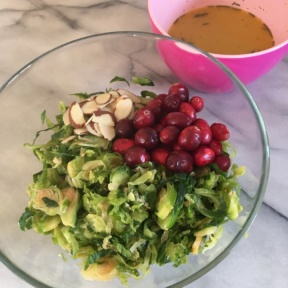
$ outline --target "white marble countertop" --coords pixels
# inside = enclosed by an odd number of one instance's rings
[[[219,287],[269,288],[274,287],[281,288],[288,287],[288,185],[287,168],[288,152],[287,148],[288,134],[287,126],[288,120],[288,54],[275,68],[260,79],[248,85],[248,89],[254,97],[266,124],[271,148],[270,176],[264,202],[257,217],[249,231],[249,239],[243,239],[224,261],[211,271],[195,282],[187,286],[191,288],[196,287],[200,288]],[[40,54],[62,43],[87,35],[111,31],[127,30],[150,31],[146,1],[139,0],[8,0],[0,0],[0,86],[16,71],[28,62]],[[0,263],[0,287],[23,288],[31,287],[9,271],[4,265]]]

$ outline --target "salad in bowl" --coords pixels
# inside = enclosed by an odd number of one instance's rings
[[[74,259],[81,259],[81,274],[86,279],[103,281],[118,277],[126,285],[129,277],[140,278],[149,273],[151,265],[156,264],[161,266],[171,262],[175,268],[188,262],[188,255],[202,253],[215,246],[222,235],[224,224],[237,218],[242,209],[239,199],[240,185],[236,179],[245,172],[245,167],[233,163],[234,148],[229,144],[230,132],[226,125],[219,123],[209,123],[201,117],[201,111],[205,108],[203,97],[190,95],[186,85],[176,82],[160,95],[144,89],[139,95],[134,94],[129,81],[122,77],[117,76],[110,81],[125,83],[128,88],[110,89],[94,93],[76,93],[71,95],[77,99],[67,104],[59,103],[59,113],[54,120],[50,119],[45,110],[41,115],[41,122],[48,127],[37,132],[32,144],[25,144],[42,164],[42,170],[33,175],[33,181],[28,187],[29,202],[19,221],[19,225],[22,230],[33,229],[37,232],[48,236]],[[154,86],[153,81],[147,78],[133,77],[132,84]],[[52,138],[46,143],[36,143],[40,133],[50,133]]]

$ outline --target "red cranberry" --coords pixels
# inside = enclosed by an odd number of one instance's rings
[[[214,139],[213,138],[209,144],[209,146],[215,153],[215,155],[218,155],[222,153],[222,143],[219,141]]]
[[[157,94],[159,95],[153,99],[158,100],[159,100],[163,102],[163,101],[167,96],[169,94],[162,93],[161,94]]]
[[[155,149],[151,152],[151,160],[161,165],[165,165],[167,157],[169,153],[169,150],[167,148],[159,147]]]
[[[169,112],[173,112],[178,111],[179,108],[181,103],[182,103],[182,99],[176,94],[169,94],[163,101],[163,107],[164,111],[168,113]]]
[[[132,121],[126,118],[127,119],[123,119],[119,120],[115,126],[115,132],[117,136],[117,137],[124,138],[129,138],[134,134],[135,130],[135,129],[133,125]]]
[[[180,133],[180,129],[175,126],[166,126],[159,134],[159,138],[162,143],[167,145],[171,145],[175,143],[176,142],[178,137]]]
[[[194,121],[193,125],[194,125],[200,128],[200,129],[203,128],[203,129],[205,128],[209,128],[210,126],[208,122],[202,118],[198,118]]]
[[[173,151],[168,154],[165,165],[168,170],[175,173],[191,173],[193,170],[193,159],[191,155],[187,152],[182,150],[178,151]]]
[[[224,124],[220,123],[214,123],[210,126],[211,132],[212,130],[212,135],[213,139],[220,141],[225,141],[229,139],[230,135],[228,128]]]
[[[145,127],[151,126],[153,125],[155,120],[155,116],[153,112],[150,109],[146,108],[139,108],[134,114],[133,119],[133,123],[136,129],[139,129]]]
[[[125,163],[130,167],[150,161],[150,155],[145,148],[144,148],[140,146],[131,146],[126,152],[124,156]]]
[[[180,83],[175,83],[171,85],[169,89],[168,94],[178,94],[182,99],[182,101],[187,102],[189,98],[189,92],[188,88],[184,85]]]
[[[184,113],[182,112],[169,112],[163,119],[166,126],[175,126],[181,129],[182,129],[190,125],[192,121],[191,118]]]
[[[207,121],[201,118],[199,118],[194,121],[193,125],[197,126],[201,131],[202,141],[201,140],[201,145],[207,145],[211,142],[212,138],[212,132],[209,125]]]
[[[162,110],[162,101],[159,99],[153,99],[153,100],[149,102],[146,106],[146,108],[150,109],[153,113],[154,113],[155,117],[160,117],[163,111]]]
[[[195,149],[200,145],[202,138],[201,131],[198,127],[194,126],[189,126],[182,130],[178,138],[178,144],[182,150],[191,151]]]
[[[134,138],[135,144],[143,147],[148,150],[149,150],[153,149],[157,147],[159,141],[157,131],[150,127],[143,127],[136,132]]]
[[[220,169],[225,172],[229,169],[231,165],[231,161],[229,156],[226,154],[219,154],[221,155],[216,155],[214,160],[213,162],[217,164]]]
[[[199,96],[194,96],[190,99],[189,103],[193,106],[196,111],[196,112],[200,112],[204,107],[204,102],[203,98],[202,98]]]
[[[115,140],[112,145],[112,150],[113,152],[117,152],[121,154],[122,155],[124,155],[129,148],[135,145],[135,141],[131,139],[127,138],[119,138]]]
[[[215,152],[210,148],[206,146],[199,146],[199,147],[195,149],[192,153],[194,164],[198,166],[205,166],[209,164],[214,160],[215,156]]]
[[[196,117],[196,112],[192,105],[186,102],[182,102],[180,105],[179,110],[179,112],[182,112],[189,116],[191,118],[191,122],[192,124],[195,120],[197,116]]]

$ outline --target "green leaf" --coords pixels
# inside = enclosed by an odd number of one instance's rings
[[[90,97],[89,94],[85,93],[80,93],[82,92],[78,93],[69,94],[72,96],[76,96],[80,99],[83,99],[84,100]]]
[[[54,130],[54,131],[58,131],[54,128],[57,128],[57,126],[55,126],[56,124],[46,116],[45,119],[46,124],[47,128],[50,128]]]
[[[99,91],[97,92],[93,92],[88,94],[89,97],[100,94],[105,93],[104,91]]]
[[[41,114],[41,123],[44,124],[45,123],[46,115],[46,110],[44,110]]]
[[[151,91],[144,90],[142,91],[141,92],[141,96],[145,98],[145,97],[149,97],[154,99],[155,97],[156,99],[157,94]]]
[[[143,77],[132,77],[132,81],[135,85],[136,84],[143,86],[154,86],[154,82],[151,79]]]
[[[70,136],[71,135],[73,135],[73,130],[74,130],[72,126],[70,125],[66,126],[62,126],[62,128],[51,136],[52,141],[53,140],[60,139],[64,139]]]
[[[59,101],[58,106],[60,113],[62,114],[60,115],[63,120],[63,115],[66,111],[68,108],[68,106],[67,108],[63,101]]]
[[[124,78],[119,76],[115,76],[110,82],[111,83],[115,82],[120,81],[127,83],[127,84],[130,88],[130,83]]]
[[[87,270],[90,264],[96,263],[99,259],[105,257],[109,256],[114,252],[111,250],[101,250],[99,251],[94,253],[88,256],[87,260],[85,264],[84,270]]]
[[[205,216],[221,222],[227,215],[228,208],[225,199],[225,197],[229,197],[227,193],[221,193],[210,190],[203,188],[195,188],[194,190],[195,194],[199,195],[202,199],[199,198],[196,203],[196,207],[195,207],[199,212]],[[207,201],[208,203],[210,205],[207,205]],[[209,202],[206,200],[209,199]]]
[[[54,129],[60,126],[61,125],[57,124],[55,125],[52,127],[51,127],[37,131],[33,140],[32,145],[34,145],[36,141],[42,132],[46,132]]]
[[[25,208],[25,213],[24,211],[19,220],[19,226],[22,231],[25,231],[25,229],[29,230],[32,229],[32,221],[34,213],[29,210],[29,208]]]
[[[225,172],[221,169],[219,167],[217,163],[212,162],[209,166],[210,166],[212,170],[213,170],[219,175],[226,177],[228,177],[228,172]]]
[[[46,206],[50,208],[56,207],[60,206],[59,205],[56,201],[51,199],[47,197],[43,197],[42,199]]]

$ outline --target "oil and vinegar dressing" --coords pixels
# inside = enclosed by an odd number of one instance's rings
[[[173,37],[190,43],[197,47],[211,53],[220,54],[234,54],[232,55],[252,53],[264,50],[274,46],[274,41],[272,33],[265,23],[259,18],[253,14],[244,10],[227,6],[208,6],[189,11],[175,20],[168,31],[168,34]]]

